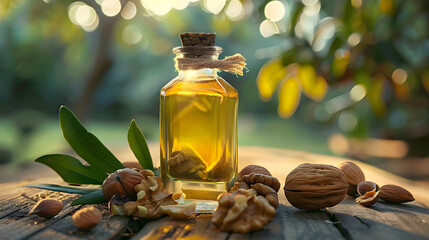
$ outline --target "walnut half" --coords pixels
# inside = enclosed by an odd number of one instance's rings
[[[251,231],[257,231],[261,229],[271,221],[276,214],[275,208],[262,196],[256,196],[256,192],[252,189],[248,190],[240,189],[231,193],[224,193],[218,197],[219,206],[213,214],[212,223],[223,231],[232,231],[238,233],[247,233]]]
[[[138,200],[125,203],[124,207],[124,211],[125,215],[129,216],[133,216],[135,218],[144,218],[155,219],[165,215],[165,213],[160,206],[173,205],[178,203],[173,199],[173,194],[169,193],[164,189],[162,181],[159,176],[148,176],[147,179],[143,179],[140,184],[136,185],[135,189],[137,193]]]
[[[169,172],[172,176],[176,177],[194,179],[203,179],[206,166],[199,158],[192,154],[186,154],[181,151],[176,151],[171,154],[171,158],[167,161],[168,165]]]

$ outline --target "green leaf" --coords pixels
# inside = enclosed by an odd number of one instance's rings
[[[63,134],[66,140],[76,153],[86,161],[92,166],[104,172],[109,173],[113,172],[118,169],[125,168],[122,164],[101,142],[98,138],[91,133],[89,133],[70,110],[64,106],[60,106],[60,123]]]
[[[65,182],[73,184],[96,184],[101,185],[107,176],[107,174],[103,172],[92,166],[86,166],[82,164],[79,160],[71,156],[60,154],[51,154],[42,156],[34,160],[36,162],[43,163],[51,168],[60,175]]]
[[[71,206],[80,205],[93,204],[97,204],[106,203],[109,201],[107,200],[106,200],[103,194],[101,189],[99,189],[83,195],[82,196],[71,203]]]
[[[144,169],[148,169],[153,170],[153,164],[151,156],[144,136],[140,129],[138,127],[134,119],[133,119],[130,124],[130,125],[127,136],[129,145],[134,154],[141,165]]]
[[[297,108],[300,101],[301,95],[301,86],[299,80],[297,76],[293,76],[284,80],[279,90],[279,95],[278,114],[283,118],[288,118],[293,115],[293,114]]]
[[[76,194],[86,194],[90,193],[94,191],[98,191],[100,189],[86,189],[71,187],[58,185],[52,184],[38,184],[34,185],[26,185],[25,187],[35,188],[53,191],[69,193]]]
[[[281,59],[273,59],[264,65],[259,72],[257,79],[257,85],[259,92],[260,98],[264,101],[270,100],[272,96],[275,92],[278,86],[281,81],[287,74],[285,66],[283,66]]]

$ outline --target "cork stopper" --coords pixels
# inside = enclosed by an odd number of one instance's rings
[[[181,42],[182,42],[182,46],[213,46],[215,45],[215,41],[216,35],[213,33],[194,33],[186,32],[188,33],[184,33],[180,34]]]

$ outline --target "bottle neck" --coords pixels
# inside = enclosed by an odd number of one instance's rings
[[[179,74],[178,77],[183,79],[184,80],[191,80],[193,81],[204,80],[208,78],[216,78],[217,76],[217,71],[216,69],[206,68],[202,68],[204,69],[190,70],[179,70]],[[179,58],[197,58],[206,59],[217,60],[219,55],[220,51],[215,51],[199,53],[195,55],[194,56],[193,51],[183,51],[183,50],[179,52],[175,52],[178,59]]]
[[[205,69],[191,70],[180,70],[178,76],[184,79],[196,80],[201,79],[205,79],[208,77],[217,77],[217,72],[215,69],[203,68]]]

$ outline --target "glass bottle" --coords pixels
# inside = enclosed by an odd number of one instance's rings
[[[190,199],[216,200],[217,195],[228,190],[237,176],[237,123],[238,93],[234,88],[218,75],[216,69],[205,68],[196,70],[180,70],[178,76],[162,88],[160,95],[160,125],[161,175],[166,189],[171,192],[183,192]],[[215,46],[184,46],[174,48],[173,52],[180,58],[217,59],[223,48]]]

